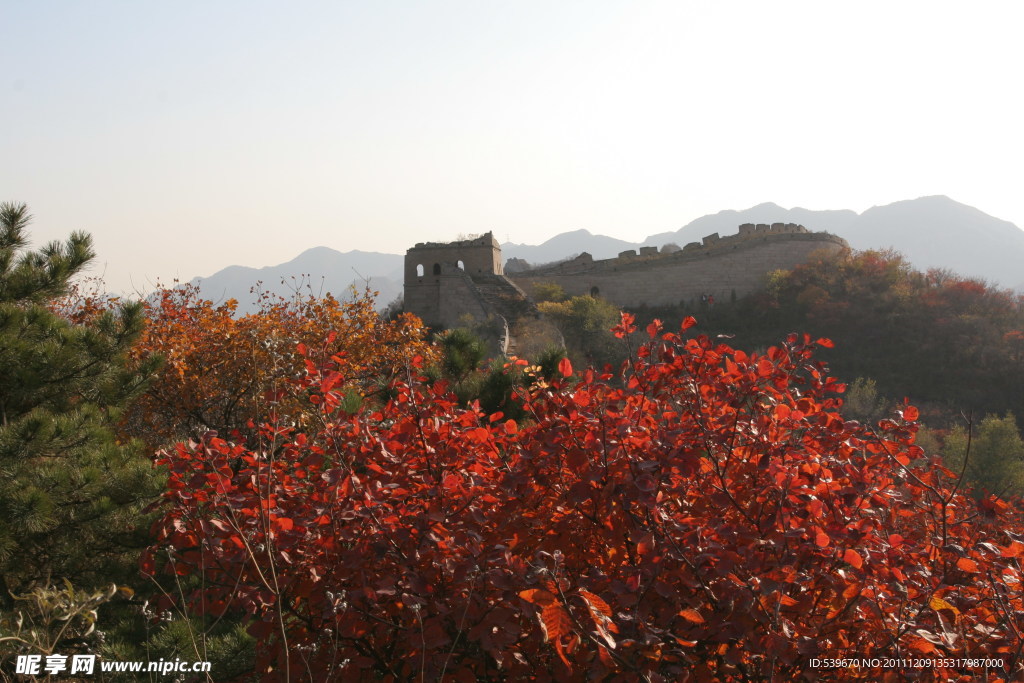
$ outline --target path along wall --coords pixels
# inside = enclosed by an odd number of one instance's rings
[[[641,253],[625,252],[617,258],[596,261],[585,253],[573,260],[545,268],[505,274],[532,297],[535,285],[551,283],[561,286],[569,296],[593,294],[625,307],[672,305],[700,300],[702,296],[714,296],[717,303],[726,303],[733,292],[741,296],[763,288],[766,275],[773,270],[790,269],[811,259],[816,252],[835,252],[849,247],[844,240],[831,234],[809,232],[801,226],[786,226],[782,229],[753,230],[754,226],[743,225],[739,235],[721,238],[716,234],[706,237],[703,244],[694,243],[681,250],[669,253],[652,248],[641,249]]]

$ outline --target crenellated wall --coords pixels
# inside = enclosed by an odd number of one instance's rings
[[[463,270],[471,274],[503,274],[500,245],[490,232],[476,238],[448,243],[418,243],[412,248],[408,250],[405,259],[405,285],[413,283],[420,277],[438,274],[444,264],[458,265],[461,261]]]
[[[621,307],[672,305],[712,296],[720,303],[728,301],[733,292],[739,297],[762,288],[769,271],[792,268],[809,260],[815,252],[835,252],[849,247],[845,240],[831,234],[812,232],[800,225],[777,223],[773,224],[742,224],[736,235],[720,236],[716,232],[681,249],[673,245],[628,250],[611,259],[595,260],[586,252],[574,259],[546,267],[507,273],[506,277],[532,297],[535,285],[552,283],[561,286],[568,295],[598,295]],[[418,315],[428,324],[452,327],[466,314],[483,319],[491,312],[472,279],[494,274],[502,275],[500,246],[490,233],[480,238],[447,244],[435,243],[418,244],[406,254],[405,309]]]
[[[585,253],[574,259],[548,267],[518,272],[508,276],[530,295],[537,284],[557,283],[570,296],[595,294],[622,307],[672,305],[713,295],[718,302],[726,302],[734,291],[739,297],[762,288],[766,274],[776,269],[788,269],[805,262],[818,250],[835,251],[849,247],[844,240],[834,235],[812,232],[800,225],[776,223],[772,225],[741,224],[738,234],[722,237],[714,233],[681,249],[647,247],[623,252],[615,259],[595,260]]]
[[[467,275],[502,274],[501,247],[490,231],[480,237],[449,243],[419,243],[407,251],[405,259],[404,298],[406,310],[415,313],[430,326],[455,327],[462,316],[467,314],[485,320],[488,310]]]

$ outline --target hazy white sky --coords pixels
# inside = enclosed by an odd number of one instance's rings
[[[631,240],[680,227],[700,215],[772,201],[787,207],[863,209],[917,196],[943,194],[1024,227],[1023,2],[688,2],[410,0],[405,2],[109,1],[0,2],[0,198],[30,204],[37,244],[81,228],[95,235],[101,271],[113,290],[212,273],[230,264],[260,266],[280,263],[313,246],[401,253],[415,242],[493,230],[501,241],[537,243],[561,231],[580,228]]]

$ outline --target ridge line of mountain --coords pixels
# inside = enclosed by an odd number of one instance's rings
[[[681,247],[716,231],[722,235],[734,234],[741,223],[798,223],[813,231],[830,232],[846,239],[854,249],[897,249],[918,269],[941,268],[1024,292],[1024,229],[940,194],[871,207],[860,213],[848,209],[813,210],[796,207],[787,209],[768,201],[743,210],[727,209],[695,219],[677,230],[651,235],[637,242],[596,234],[585,228],[562,232],[535,246],[510,242],[502,245],[503,259],[517,258],[535,264],[557,261],[586,251],[596,258],[610,258],[625,250],[675,243]],[[207,277],[192,278],[191,282],[204,289],[244,303],[251,287],[260,279],[265,290],[277,291],[283,287],[275,280],[308,277],[313,291],[345,294],[353,284],[360,290],[366,281],[380,292],[378,303],[383,307],[402,293],[403,254],[357,250],[342,252],[329,246],[314,246],[281,264],[259,267],[231,265]]]

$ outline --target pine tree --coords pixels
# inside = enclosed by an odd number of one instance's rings
[[[67,292],[72,279],[95,257],[90,236],[75,231],[65,243],[53,242],[34,252],[27,249],[26,228],[30,221],[26,206],[0,203],[0,607],[11,607],[11,593],[19,594],[32,587],[67,581],[82,587],[108,585],[136,575],[135,559],[147,532],[141,510],[158,493],[158,482],[150,462],[135,444],[117,442],[112,428],[125,404],[140,392],[155,369],[156,360],[132,366],[126,353],[142,331],[145,313],[140,302],[128,303],[101,314],[87,325],[76,325],[54,313],[49,304]]]

